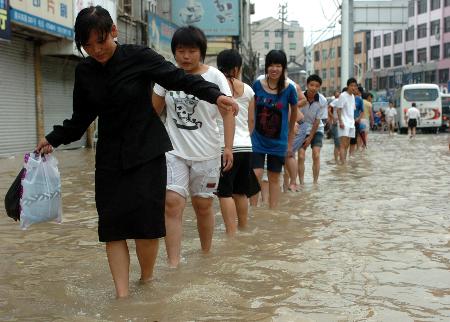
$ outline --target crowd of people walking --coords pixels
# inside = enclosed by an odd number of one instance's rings
[[[130,257],[127,240],[134,239],[141,272],[141,283],[151,281],[159,247],[158,240],[164,237],[169,267],[176,267],[180,264],[182,247],[183,215],[189,197],[196,215],[201,251],[209,252],[212,246],[214,227],[213,199],[218,197],[227,235],[234,236],[238,229],[246,229],[249,205],[256,206],[261,203],[260,189],[268,185],[266,201],[270,209],[278,206],[282,186],[288,191],[297,192],[305,181],[305,159],[311,150],[313,182],[318,184],[320,169],[320,154],[325,134],[325,125],[331,129],[335,147],[335,162],[344,164],[350,155],[368,145],[368,128],[373,124],[370,94],[365,92],[352,77],[342,91],[336,91],[334,100],[329,104],[320,91],[322,80],[318,75],[308,76],[305,91],[287,77],[287,59],[284,51],[272,50],[266,56],[264,73],[250,86],[240,80],[242,58],[236,50],[225,50],[217,56],[217,68],[204,63],[208,42],[202,30],[191,26],[178,28],[173,36],[171,46],[177,68],[151,49],[135,45],[121,45],[114,41],[118,31],[107,11],[98,5],[81,10],[75,22],[75,42],[81,54],[81,47],[89,56],[81,61],[76,69],[72,118],[65,121],[40,141],[35,150],[49,154],[56,147],[79,139],[91,123],[98,117],[98,134],[95,181],[99,241],[106,243],[106,251],[118,298],[128,296]],[[284,181],[281,185],[281,175],[284,171]]]

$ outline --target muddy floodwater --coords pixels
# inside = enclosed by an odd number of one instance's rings
[[[369,140],[369,149],[353,158],[345,168],[332,163],[332,141],[326,140],[322,152],[319,186],[312,186],[311,151],[307,156],[306,185],[300,193],[283,193],[279,210],[274,212],[264,207],[251,209],[248,231],[240,232],[234,240],[227,239],[217,203],[215,203],[216,223],[212,252],[208,255],[201,255],[195,219],[191,205],[186,209],[184,217],[183,262],[177,270],[166,266],[164,244],[161,240],[154,281],[144,286],[137,284],[139,276],[137,259],[133,252],[131,259],[131,298],[119,301],[114,299],[114,288],[103,245],[97,241],[97,217],[94,200],[94,151],[85,149],[56,152],[61,173],[63,197],[63,224],[46,223],[33,226],[27,231],[20,230],[17,223],[6,217],[3,207],[4,194],[20,168],[21,156],[0,159],[0,306],[0,321],[321,321],[450,321],[450,153],[448,149],[448,134],[435,134],[420,135],[412,142],[405,136],[389,137],[385,134],[372,134]]]

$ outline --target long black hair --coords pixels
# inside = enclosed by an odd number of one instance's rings
[[[74,28],[75,34],[75,43],[78,50],[80,54],[84,56],[80,48],[87,43],[90,36],[91,30],[96,30],[101,36],[103,40],[107,37],[108,33],[110,33],[112,29],[113,21],[108,11],[100,6],[91,6],[81,10],[78,14],[76,19]]]
[[[184,26],[186,27],[181,27],[177,29],[173,35],[171,42],[171,50],[173,55],[175,56],[176,49],[180,46],[198,48],[200,52],[202,60],[203,62],[206,56],[207,46],[207,38],[202,30],[194,26]]]
[[[287,66],[287,58],[285,53],[281,50],[272,50],[266,55],[265,62],[265,70],[266,78],[267,78],[269,66],[273,64],[280,64],[282,67],[282,72],[277,84],[277,94],[280,95],[280,94],[283,90],[285,88],[285,84],[286,78],[285,74]]]
[[[233,95],[234,96],[235,91],[234,87],[233,80],[237,75],[233,75],[232,73],[235,68],[241,69],[242,65],[242,58],[238,51],[234,49],[227,49],[220,52],[217,57],[217,67],[225,76],[231,83],[231,87]]]

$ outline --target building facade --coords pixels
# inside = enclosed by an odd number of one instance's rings
[[[33,151],[38,140],[51,130],[54,124],[60,124],[72,115],[72,98],[75,68],[82,57],[75,48],[73,40],[73,27],[75,18],[80,10],[91,5],[100,5],[109,11],[119,30],[118,42],[154,46],[154,37],[165,47],[157,49],[169,59],[173,59],[170,49],[171,34],[179,26],[172,23],[172,5],[176,2],[188,6],[185,0],[47,0],[0,0],[0,156]],[[224,15],[214,15],[214,19],[218,21],[216,25],[210,23],[206,25],[217,29],[230,22],[234,27],[230,36],[223,37],[218,41],[222,46],[214,46],[214,39],[210,43],[210,49],[214,53],[222,47],[239,49],[244,59],[244,79],[253,80],[255,60],[252,53],[250,37],[250,15],[253,10],[249,0],[219,0],[215,1],[195,0],[195,4],[201,2],[205,7],[215,5],[215,10]],[[59,148],[74,148],[92,145],[95,129],[93,125],[79,141]],[[207,58],[215,64],[215,54]],[[151,19],[154,15],[158,17],[154,26]],[[221,42],[225,38],[225,45]]]
[[[314,73],[318,75],[322,78],[322,92],[326,95],[332,95],[335,89],[340,90],[346,85],[346,80],[341,80],[341,36],[339,35],[315,44],[312,51],[313,59]],[[356,32],[354,35],[354,76],[360,84],[364,84],[366,75],[367,63],[367,39],[366,32]]]
[[[432,83],[440,85],[442,89],[446,89],[449,79],[450,57],[450,0],[410,0],[408,11],[408,26],[406,30],[383,31],[375,31],[371,33],[370,38],[371,47],[368,52],[368,75],[365,86],[375,91],[392,90],[400,87],[404,84],[419,83]]]
[[[252,39],[252,48],[258,57],[258,65],[259,73],[264,73],[265,57],[270,50],[275,49],[283,50],[286,54],[289,63],[294,63],[293,65],[301,66],[303,71],[305,62],[304,39],[304,31],[297,21],[291,21],[282,25],[282,22],[272,17],[269,17],[252,23],[251,27]]]

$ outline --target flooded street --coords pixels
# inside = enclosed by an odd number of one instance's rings
[[[5,216],[2,199],[21,166],[20,156],[0,160],[0,315],[0,321],[348,321],[450,321],[450,155],[447,138],[449,134],[421,135],[411,142],[407,137],[372,133],[369,139],[369,149],[353,158],[345,168],[332,163],[333,147],[330,140],[326,140],[321,157],[322,167],[318,186],[312,186],[311,151],[307,153],[306,182],[302,192],[283,194],[279,210],[274,212],[264,207],[251,209],[249,229],[232,240],[226,238],[224,225],[216,202],[216,225],[212,254],[201,255],[195,217],[190,205],[184,215],[183,264],[177,269],[169,269],[165,261],[165,246],[161,240],[154,282],[143,286],[138,284],[139,274],[136,255],[131,256],[131,298],[119,301],[114,299],[114,288],[103,244],[98,242],[94,192],[94,152],[88,149],[55,152],[60,164],[63,194],[63,224],[37,224],[26,231],[21,231],[17,223]]]

